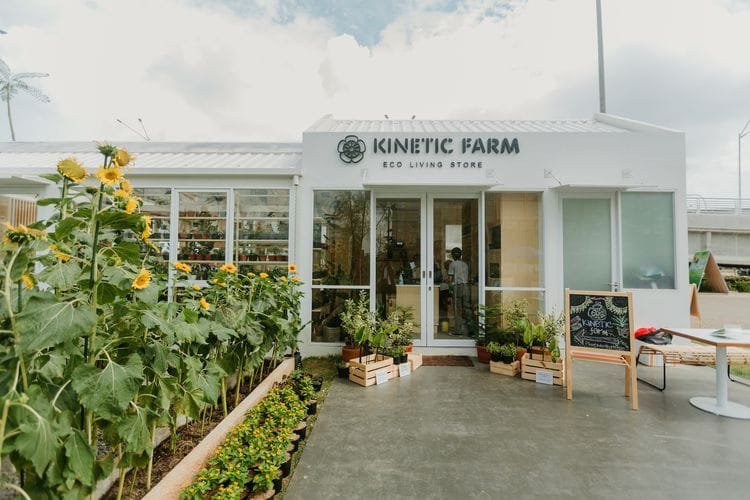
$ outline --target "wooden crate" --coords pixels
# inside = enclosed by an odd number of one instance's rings
[[[520,372],[521,366],[521,362],[517,360],[509,364],[498,362],[490,361],[490,372],[503,375],[514,377]]]
[[[414,353],[412,352],[407,354],[408,360],[411,366],[411,372],[415,371],[417,368],[421,367],[423,362],[423,358],[421,353]]]
[[[394,369],[393,360],[391,357],[380,355],[375,360],[375,355],[370,355],[356,358],[349,361],[350,366],[349,371],[349,380],[362,386],[366,387],[376,384],[376,374],[385,370],[389,375],[389,379],[393,378],[398,375],[397,366],[394,375]]]
[[[527,380],[536,381],[536,373],[539,371],[549,371],[553,373],[553,381],[554,385],[565,386],[565,380],[564,364],[563,359],[556,363],[550,361],[545,361],[530,359],[528,353],[522,357],[521,364],[521,378]]]

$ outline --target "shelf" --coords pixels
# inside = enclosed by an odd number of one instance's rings
[[[284,265],[288,264],[288,261],[243,261],[235,260],[236,263],[242,265],[251,265],[260,264],[267,265],[265,264],[278,265]]]
[[[178,242],[225,242],[227,238],[215,239],[196,239],[192,238],[194,239],[178,239]]]
[[[283,238],[285,239],[235,239],[236,242],[247,243],[245,242],[254,243],[265,243],[272,244],[282,242],[288,242],[288,238]]]
[[[224,260],[182,260],[178,259],[178,262],[186,263],[207,264],[219,264],[223,265],[227,262]]]
[[[235,221],[246,220],[258,220],[285,221],[290,218],[287,216],[256,216],[252,217],[248,216],[249,217],[235,217]]]
[[[213,216],[186,216],[180,215],[177,217],[181,220],[226,220],[226,216],[217,217]]]

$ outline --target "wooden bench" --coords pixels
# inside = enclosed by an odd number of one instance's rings
[[[675,365],[680,364],[700,366],[706,366],[715,365],[715,358],[716,352],[714,347],[701,345],[689,344],[684,345],[676,344],[662,345],[644,344],[640,347],[635,363],[639,365],[641,355],[649,355],[649,362],[645,366],[653,367],[655,355],[661,356],[663,370],[662,385],[660,386],[639,378],[643,382],[662,391],[666,388],[666,368],[667,364]],[[728,370],[733,365],[750,364],[750,350],[737,347],[727,347]],[[728,373],[729,378],[734,381],[746,385],[750,385],[738,379],[734,378]]]

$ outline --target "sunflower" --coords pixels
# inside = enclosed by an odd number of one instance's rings
[[[22,280],[24,287],[30,290],[33,289],[35,284],[33,279],[28,273],[24,273],[21,280]]]
[[[267,279],[269,275],[267,273],[263,272],[262,271],[259,275],[259,277],[263,279]]]
[[[231,263],[229,263],[222,265],[219,269],[222,271],[229,273],[236,273],[237,269],[235,265]]]
[[[285,276],[280,276],[280,278],[279,278],[282,282],[286,282],[287,281],[287,277]]]
[[[60,251],[56,244],[52,244],[51,246],[50,244],[49,250],[53,252],[56,258],[62,261],[63,262],[67,262],[72,257]]]
[[[141,217],[141,222],[143,223],[144,227],[141,232],[141,236],[143,240],[147,240],[153,233],[151,226],[151,218],[148,214]]]
[[[186,273],[190,273],[191,271],[191,266],[185,263],[179,261],[174,263],[174,267],[178,270]]]
[[[88,174],[86,170],[78,160],[72,157],[61,160],[57,165],[58,173],[67,179],[73,182],[78,183],[85,179]]]
[[[133,194],[133,188],[129,181],[127,179],[123,178],[120,182],[120,189],[129,195]]]
[[[296,276],[292,278],[292,281],[296,283],[299,283],[300,281],[300,279]]]
[[[106,168],[108,167],[104,166],[98,169],[96,173],[96,177],[100,180],[101,183],[106,185],[111,186],[119,182],[122,178],[123,174],[120,168],[116,167]]]
[[[47,233],[42,230],[30,228],[22,224],[16,226],[6,223],[4,223],[6,230],[4,241],[19,244],[35,240],[47,240]]]
[[[295,264],[291,264],[291,262],[288,266],[288,271],[291,273],[296,273],[297,271],[297,267]]]
[[[193,283],[192,288],[195,291],[199,291],[201,290],[201,286],[197,284],[194,284]]]
[[[128,198],[125,206],[124,209],[127,214],[132,214],[135,212],[139,205],[138,203],[138,199],[134,197],[129,197],[131,198]]]
[[[114,157],[114,160],[117,165],[121,167],[127,166],[130,162],[134,160],[127,150],[118,148],[116,153]]]
[[[207,311],[210,309],[210,305],[206,299],[204,298],[206,297],[201,297],[200,302],[200,306],[203,310]]]
[[[151,281],[151,272],[144,268],[142,268],[138,274],[134,279],[132,283],[132,288],[140,290],[148,287]]]

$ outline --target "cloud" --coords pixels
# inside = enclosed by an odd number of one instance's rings
[[[250,2],[235,0],[32,0],[9,0],[0,4],[0,18],[8,34],[0,36],[0,55],[16,71],[45,71],[53,76],[37,83],[53,100],[47,105],[19,95],[13,102],[17,132],[21,140],[136,139],[131,132],[115,123],[115,117],[134,124],[141,116],[153,138],[163,140],[300,140],[302,130],[326,112],[349,118],[395,117],[524,119],[588,117],[598,109],[594,2],[587,0],[492,1],[488,0],[257,0]],[[750,66],[744,63],[750,39],[748,2],[733,0],[603,1],[608,107],[609,112],[687,131],[689,191],[733,195],[736,191],[736,133],[750,116]],[[0,119],[0,134],[7,134],[7,123]]]

